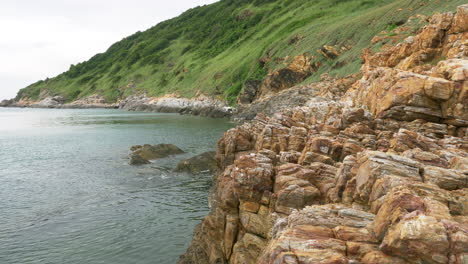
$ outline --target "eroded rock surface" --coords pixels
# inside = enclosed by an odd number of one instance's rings
[[[313,263],[344,263],[383,264],[427,263],[460,264],[468,262],[468,151],[467,78],[468,4],[459,8],[456,14],[436,14],[418,36],[408,39],[403,43],[377,54],[366,53],[362,76],[351,88],[310,99],[301,106],[288,108],[269,116],[260,114],[253,120],[228,131],[218,143],[217,159],[220,171],[216,176],[210,199],[211,212],[196,229],[191,246],[178,263],[286,264]]]

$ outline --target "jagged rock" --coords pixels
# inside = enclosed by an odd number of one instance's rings
[[[420,118],[430,121],[442,121],[458,126],[466,126],[468,118],[468,104],[466,104],[468,93],[468,87],[466,83],[468,64],[465,44],[467,39],[460,21],[466,18],[466,4],[459,8],[457,16],[450,13],[434,15],[427,27],[426,25],[416,37],[409,37],[403,42],[373,55],[367,50],[364,54],[363,78],[348,93],[347,100],[353,101],[356,106],[366,106],[376,117],[389,117],[394,119],[410,121]],[[438,58],[442,59],[435,67],[430,63]],[[447,31],[452,33],[446,35]]]
[[[456,15],[448,13],[434,15],[418,35],[376,54],[364,53],[365,64],[362,69],[362,78],[349,89],[320,89],[333,83],[324,75],[321,83],[308,90],[314,97],[296,107],[287,107],[269,114],[260,114],[254,119],[226,132],[218,144],[217,160],[222,170],[216,177],[210,200],[211,212],[196,231],[191,245],[179,263],[257,263],[268,264],[328,263],[399,264],[426,263],[463,264],[468,258],[468,150],[467,86],[466,33],[468,22],[468,4],[460,7]],[[442,59],[437,65],[431,64],[431,59]],[[302,88],[297,87],[290,90],[289,96]],[[280,98],[289,91],[284,90],[278,94]]]
[[[276,239],[272,240],[257,263],[348,263],[346,253],[346,241],[343,237],[355,242],[375,242],[369,232],[362,228],[371,222],[373,215],[339,205],[329,205],[325,206],[315,206],[307,207],[302,211],[291,214],[288,218],[287,225],[275,235]]]
[[[277,195],[277,198],[275,207],[275,211],[286,214],[290,214],[293,209],[300,209],[305,207],[305,206],[319,203],[319,199],[321,195],[320,191],[308,180],[313,176],[314,172],[311,170],[306,169],[299,165],[295,164],[286,164],[279,167],[275,183],[274,191]]]
[[[382,243],[381,248],[385,254],[398,256],[404,258],[412,258],[421,259],[427,263],[447,263],[448,259],[446,254],[449,249],[449,242],[444,225],[434,217],[422,215],[408,216],[408,215],[389,230]]]
[[[313,70],[311,66],[311,58],[305,55],[295,56],[291,63],[286,67],[273,72],[269,74],[262,84],[260,88],[258,97],[268,95],[266,94],[275,93],[285,89],[290,88],[295,85],[302,81],[309,76],[310,76]]]
[[[238,99],[238,103],[241,104],[249,104],[253,102],[255,100],[256,96],[261,84],[261,81],[257,80],[249,80],[244,83],[244,86],[242,92],[239,96]]]
[[[467,175],[456,170],[445,169],[443,168],[431,166],[425,166],[423,175],[425,182],[433,183],[443,189],[450,190],[455,190],[464,188],[468,188],[468,177]]]
[[[205,171],[212,172],[216,171],[217,167],[217,163],[215,158],[216,152],[212,151],[209,151],[193,157],[188,159],[183,160],[178,163],[175,169],[176,172],[188,172],[194,174],[198,174]]]

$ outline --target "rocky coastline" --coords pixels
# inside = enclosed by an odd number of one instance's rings
[[[194,98],[184,98],[172,95],[161,97],[148,97],[145,95],[132,95],[116,103],[109,103],[101,96],[97,95],[93,95],[68,103],[62,96],[49,96],[39,101],[33,101],[26,99],[21,99],[18,101],[12,100],[4,100],[0,103],[0,107],[19,107],[42,108],[69,109],[90,109],[94,108],[115,109],[121,109],[131,111],[174,113],[197,115],[218,118],[223,118],[232,116],[236,110],[228,105],[223,101],[206,96],[198,96]]]
[[[455,13],[435,14],[417,35],[376,53],[366,49],[363,54],[364,64],[355,81],[343,80],[324,80],[323,84],[280,91],[286,96],[304,91],[314,95],[300,106],[286,107],[272,114],[258,114],[255,119],[226,132],[218,144],[217,159],[219,171],[214,178],[214,185],[209,198],[211,211],[196,229],[190,247],[180,259],[179,264],[229,263],[234,264],[297,264],[301,263],[344,264],[422,264],[462,264],[468,261],[468,7],[463,4]],[[252,102],[267,105],[270,100],[265,97]]]
[[[171,95],[155,98],[148,97],[145,95],[133,95],[135,96],[130,96],[119,102],[119,109],[134,111],[160,112],[165,113],[176,113],[196,115],[219,118],[228,117],[235,113],[235,109],[227,105],[224,101],[201,95],[191,99],[187,98],[178,97]]]
[[[217,98],[202,96],[190,99],[172,95],[154,98],[143,95],[133,95],[115,103],[108,103],[97,94],[68,104],[59,96],[45,98],[39,102],[24,100],[1,102],[0,106],[58,108],[116,108],[133,111],[167,112],[215,117],[229,117],[245,122],[226,132],[219,141],[216,156],[217,169],[209,198],[210,212],[195,229],[192,241],[185,254],[180,257],[179,264],[313,264],[467,264],[468,259],[468,3],[459,7],[456,13],[434,14],[417,34],[376,51],[363,50],[363,65],[359,73],[340,79],[323,74],[320,82],[296,87],[315,70],[307,56],[299,55],[285,68],[269,73],[265,80],[246,83],[244,91],[239,97],[239,107],[235,110]],[[134,156],[135,164],[146,164],[151,157]],[[187,161],[180,170],[192,171]],[[138,151],[142,152],[146,146],[139,146]]]

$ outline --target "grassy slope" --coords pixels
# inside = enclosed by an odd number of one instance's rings
[[[139,32],[114,44],[104,53],[96,55],[88,61],[71,66],[68,71],[56,77],[35,83],[21,90],[16,98],[27,97],[37,100],[40,94],[63,95],[70,101],[96,93],[104,95],[108,100],[116,100],[134,93],[143,92],[155,96],[171,93],[177,93],[188,97],[193,96],[199,91],[234,101],[246,79],[263,79],[269,70],[284,66],[284,62],[274,59],[308,53],[315,57],[314,62],[319,61],[322,65],[319,70],[304,82],[312,82],[325,72],[339,76],[357,72],[360,66],[360,58],[362,49],[369,46],[370,39],[381,31],[387,29],[415,14],[430,14],[443,11],[454,11],[456,6],[466,3],[466,0],[223,0],[213,4],[189,10],[179,17],[163,22],[144,32]],[[324,45],[350,46],[353,47],[334,60],[327,60],[317,53],[318,49]],[[258,59],[267,55],[272,58],[265,68],[261,67]],[[299,42],[290,45],[290,40],[299,35]]]

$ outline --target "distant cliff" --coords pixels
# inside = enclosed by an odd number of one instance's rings
[[[300,83],[307,84],[318,80],[323,73],[340,77],[358,71],[361,64],[361,51],[378,32],[385,31],[390,35],[392,30],[412,16],[418,14],[425,15],[438,11],[452,10],[466,1],[459,0],[437,1],[375,0],[222,0],[213,4],[190,9],[178,17],[163,22],[143,32],[138,32],[114,44],[104,53],[95,55],[90,60],[72,65],[69,70],[55,77],[37,82],[21,90],[15,100],[29,106],[47,98],[62,98],[64,104],[80,100],[75,106],[99,97],[99,106],[112,106],[119,101],[135,95],[151,98],[170,95],[191,98],[201,95],[233,104],[240,103],[247,104],[260,97],[289,88]],[[413,34],[425,21],[407,28],[406,34]]]

